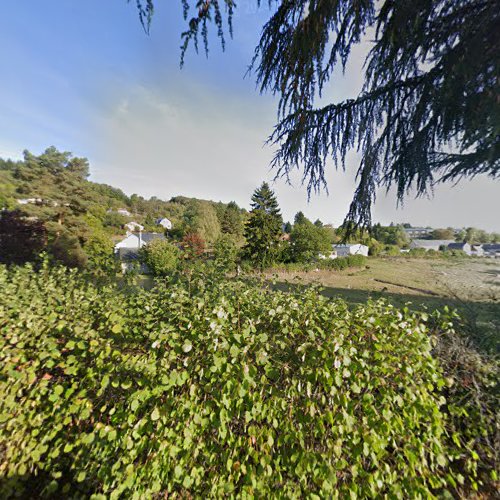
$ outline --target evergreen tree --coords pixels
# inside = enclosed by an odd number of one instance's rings
[[[229,234],[233,235],[237,237],[241,237],[243,233],[243,224],[242,215],[240,209],[237,204],[232,200],[225,208],[222,216],[221,223],[221,229],[222,233]]]
[[[284,226],[284,233],[289,234],[291,233],[293,228],[292,229],[292,224],[290,222],[286,222]]]
[[[244,248],[244,255],[262,268],[272,264],[278,256],[279,250],[279,244],[283,223],[276,196],[265,181],[254,193],[252,197],[250,217],[245,228],[245,232],[246,244]]]
[[[303,224],[307,222],[309,222],[309,220],[307,219],[302,211],[298,211],[300,212],[297,212],[294,218],[294,225]]]

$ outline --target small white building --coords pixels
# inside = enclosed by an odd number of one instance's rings
[[[124,208],[121,208],[116,211],[116,212],[121,215],[126,216],[128,217],[132,215],[128,210]]]
[[[40,205],[44,203],[43,202],[44,200],[40,198],[28,198],[26,199],[17,199],[17,203],[22,205],[31,204],[36,204]]]
[[[137,265],[139,256],[139,250],[152,241],[158,239],[165,239],[165,235],[158,233],[133,233],[129,234],[122,240],[115,245],[114,250],[115,254],[121,260],[121,267],[123,272],[133,268]],[[141,269],[144,273],[145,269],[142,265]]]
[[[471,255],[473,256],[480,257],[484,256],[484,249],[482,245],[472,245],[471,248]]]
[[[168,218],[164,217],[163,217],[156,220],[156,224],[161,226],[165,229],[167,230],[171,230],[172,228],[172,223]]]
[[[139,231],[143,231],[145,227],[136,222],[132,221],[125,224],[124,224],[123,228],[130,232]]]
[[[351,255],[359,255],[368,256],[369,249],[366,245],[355,243],[356,244],[351,244],[333,245],[333,250],[337,257],[345,257]]]

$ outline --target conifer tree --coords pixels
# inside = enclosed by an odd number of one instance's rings
[[[261,92],[271,92],[279,97],[277,125],[269,140],[278,148],[272,164],[278,176],[287,176],[295,167],[301,171],[309,193],[326,187],[326,166],[332,159],[336,168],[345,168],[348,151],[357,150],[362,154],[357,173],[358,185],[347,217],[345,227],[371,224],[371,207],[379,187],[394,187],[400,201],[412,191],[419,195],[430,194],[435,183],[465,179],[482,173],[496,179],[500,176],[500,141],[499,58],[500,7],[497,0],[299,0],[269,1],[272,11],[262,30],[252,66]],[[223,47],[225,42],[225,20],[232,37],[232,18],[236,5],[233,0],[213,0],[202,2],[182,0],[187,27],[183,35],[181,62],[190,43],[197,49],[200,37],[208,54],[208,23],[214,22]],[[371,45],[363,68],[364,86],[356,98],[318,105],[323,90],[331,86],[350,60],[355,46],[365,41]],[[154,0],[136,0],[143,25],[148,28],[153,12]]]
[[[302,211],[298,211],[300,212],[297,212],[294,218],[294,225],[298,225],[306,223],[310,221],[307,219]]]
[[[245,232],[246,244],[244,248],[244,255],[262,268],[271,264],[276,260],[279,250],[279,243],[282,232],[282,218],[276,197],[274,193],[266,182],[264,182],[254,193],[252,197],[250,217],[245,228]]]
[[[233,201],[232,201],[226,206],[222,216],[221,225],[221,229],[222,233],[229,234],[233,235],[237,237],[241,237],[243,232],[243,221],[239,206]]]

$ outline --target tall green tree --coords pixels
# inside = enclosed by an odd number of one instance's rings
[[[395,187],[400,201],[413,189],[419,195],[427,194],[436,183],[458,180],[483,173],[497,179],[500,175],[500,113],[498,61],[500,57],[500,11],[497,0],[329,0],[289,0],[269,2],[274,8],[263,28],[253,61],[257,82],[262,92],[269,91],[279,95],[278,122],[269,140],[278,147],[273,163],[278,175],[286,176],[295,168],[301,169],[309,192],[326,186],[326,164],[332,160],[337,168],[344,167],[348,152],[356,148],[362,153],[357,173],[358,184],[346,219],[364,225],[371,225],[371,207],[379,187]],[[234,0],[213,0],[199,3],[182,0],[188,27],[183,34],[181,62],[190,43],[197,49],[200,37],[208,53],[208,23],[215,22],[223,47],[225,43],[225,19],[231,36]],[[346,67],[356,46],[370,39],[370,48],[364,66],[364,82],[361,92],[355,98],[318,106],[318,100],[336,74]],[[154,0],[137,0],[142,24],[148,28],[154,9]]]
[[[250,217],[246,225],[244,234],[246,239],[246,244],[244,248],[244,255],[262,268],[272,264],[278,256],[279,252],[279,245],[283,221],[275,194],[266,182],[263,182],[261,186],[255,191],[252,197]]]
[[[433,230],[430,235],[431,239],[440,240],[451,240],[455,239],[455,232],[453,228],[439,228]]]
[[[222,215],[221,222],[221,231],[226,234],[230,234],[239,238],[242,236],[244,227],[242,214],[240,209],[237,204],[232,200],[225,208]]]
[[[295,224],[290,236],[290,251],[292,260],[296,262],[309,262],[318,258],[319,254],[330,255],[332,248],[329,231],[325,228],[319,227],[307,220],[303,222]]]
[[[210,244],[214,243],[218,237],[221,231],[220,225],[215,208],[209,202],[197,200],[191,200],[187,206],[184,218],[185,218],[186,233],[196,233],[206,242]]]

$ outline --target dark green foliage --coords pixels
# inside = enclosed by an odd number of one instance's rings
[[[44,268],[38,273],[27,267],[0,271],[0,286],[5,297],[0,303],[0,463],[2,467],[1,496],[71,498],[95,495],[117,498],[252,496],[294,498],[310,496],[348,498],[401,497],[466,496],[480,477],[473,474],[489,430],[479,420],[471,386],[463,385],[457,394],[431,355],[434,341],[444,333],[453,339],[449,315],[430,317],[395,308],[382,301],[350,309],[341,301],[329,301],[312,288],[285,294],[243,282],[192,281],[192,286],[159,284],[151,291],[135,291],[108,286],[99,288],[83,280],[76,272]],[[466,396],[468,417],[453,398]],[[481,390],[485,381],[477,378]]]
[[[279,109],[281,119],[270,139],[281,147],[274,160],[279,175],[287,175],[292,168],[300,165],[310,190],[325,185],[325,164],[332,156],[337,166],[343,165],[348,151],[355,147],[361,150],[362,158],[358,173],[358,186],[347,218],[368,225],[371,221],[370,208],[378,186],[395,186],[401,200],[412,187],[422,196],[435,182],[453,180],[484,173],[496,178],[500,173],[499,113],[498,88],[498,70],[494,63],[499,57],[498,31],[500,26],[500,12],[496,1],[465,0],[458,2],[443,0],[416,2],[412,0],[385,1],[376,6],[375,1],[329,2],[294,0],[281,4],[264,28],[256,54],[257,78],[262,90],[277,92],[281,97]],[[365,81],[363,91],[357,98],[314,109],[316,99],[338,65],[345,67],[352,49],[362,38],[368,28],[374,28],[374,43],[365,63]]]
[[[20,211],[0,211],[0,263],[7,264],[21,264],[35,260],[42,251],[46,249],[47,243],[47,231],[42,221],[29,219]]]
[[[290,222],[286,222],[284,226],[284,231],[282,231],[286,234],[290,234],[292,230],[292,224]]]
[[[221,231],[226,234],[230,234],[238,238],[242,238],[244,227],[243,220],[243,216],[241,210],[235,202],[230,202],[224,209],[221,220]]]
[[[350,255],[346,257],[341,257],[334,259],[325,259],[319,262],[322,268],[337,270],[343,270],[348,268],[361,267],[365,267],[367,259],[364,255]]]
[[[87,265],[88,257],[84,251],[77,237],[66,231],[62,231],[58,234],[56,234],[50,245],[51,254],[60,262],[69,267],[74,267],[83,268]]]
[[[251,204],[252,212],[261,211],[267,214],[280,219],[281,221],[281,215],[277,200],[275,194],[271,189],[267,182],[263,182],[261,186],[253,193],[251,200]]]
[[[244,235],[246,239],[246,244],[244,248],[244,253],[246,257],[261,267],[266,267],[272,264],[278,256],[280,251],[279,244],[283,223],[276,196],[265,181],[253,194],[251,204],[252,209],[246,225]]]
[[[310,222],[305,216],[303,212],[302,211],[298,211],[300,212],[297,212],[294,218],[294,225],[298,225]]]

